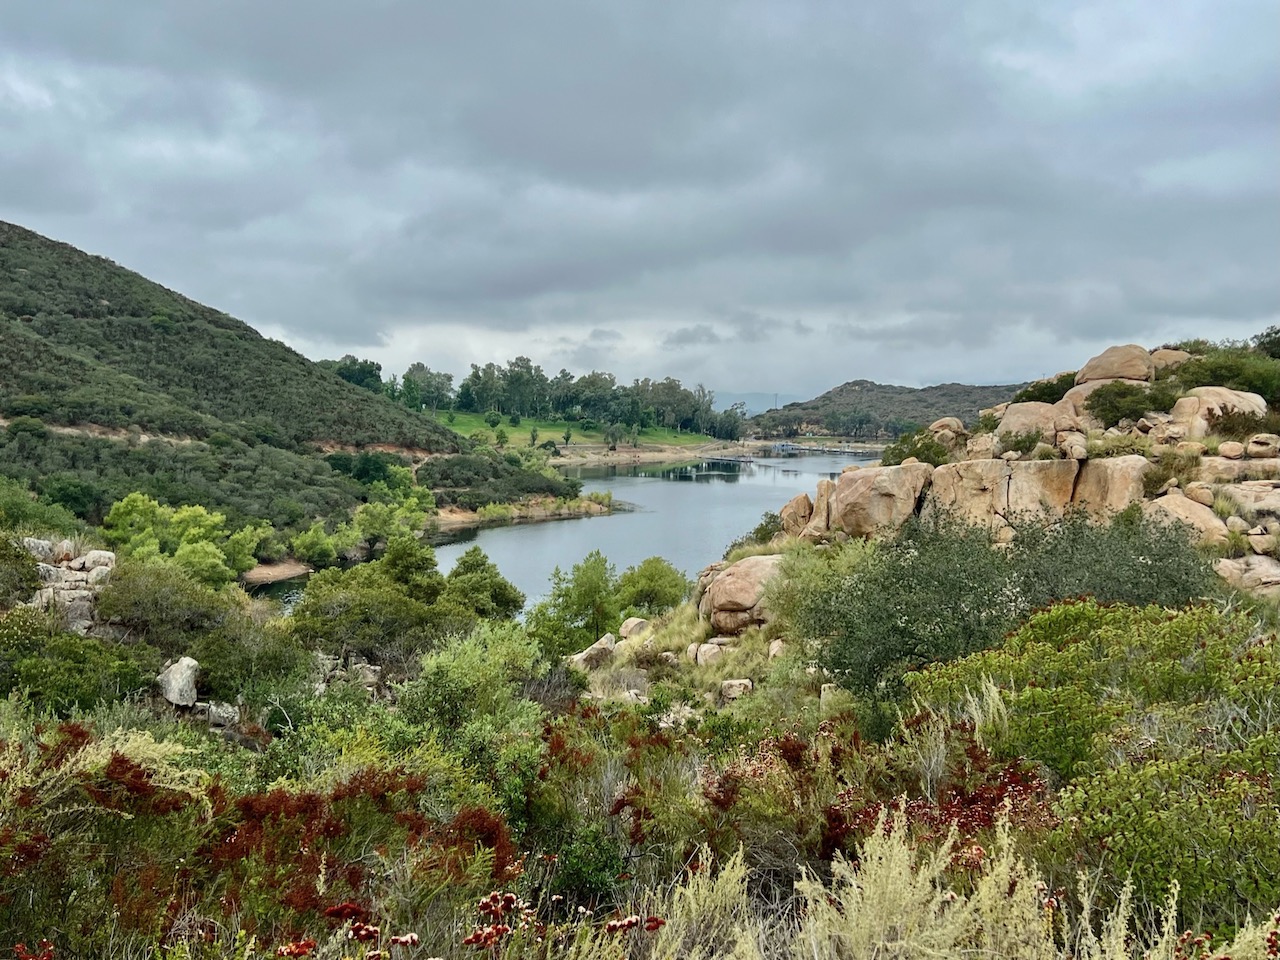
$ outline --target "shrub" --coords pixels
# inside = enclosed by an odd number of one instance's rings
[[[1009,627],[1024,606],[1011,585],[1011,570],[1007,554],[992,549],[988,532],[942,515],[910,520],[893,540],[883,544],[854,575],[827,577],[823,587],[801,596],[794,605],[793,623],[801,635],[823,642],[819,661],[852,689],[871,691],[884,682],[894,683],[903,672],[939,660],[949,660],[992,645]]]
[[[779,514],[770,511],[762,514],[760,521],[752,530],[731,542],[727,547],[723,555],[726,559],[732,554],[745,547],[768,544],[782,532],[782,522]]]
[[[1052,378],[1037,381],[1025,387],[1014,395],[1011,401],[1017,403],[1028,402],[1042,402],[1051,404],[1058,403],[1075,384],[1076,371],[1069,371]]]
[[[1175,387],[1167,382],[1160,382],[1148,388],[1134,384],[1116,381],[1097,388],[1085,399],[1085,406],[1090,414],[1108,428],[1115,426],[1123,420],[1137,421],[1152,411],[1164,412],[1171,409],[1179,395]]]
[[[1029,454],[1044,440],[1040,430],[1032,429],[1024,432],[1009,432],[1000,435],[1000,444],[1006,450],[1011,450],[1023,455]]]
[[[170,562],[162,560],[140,561],[126,558],[116,566],[110,579],[99,595],[97,609],[99,617],[118,623],[168,656],[183,654],[191,641],[202,633],[220,628],[236,615],[235,600],[229,595],[221,595],[198,582],[185,571]]]
[[[1280,413],[1269,409],[1266,414],[1259,416],[1239,411],[1232,410],[1209,415],[1208,424],[1210,432],[1225,440],[1246,441],[1255,434],[1266,433],[1275,434],[1280,432]]]
[[[0,533],[0,612],[14,604],[29,600],[39,587],[40,583],[35,560],[21,544]]]
[[[15,690],[22,690],[36,706],[64,716],[76,709],[87,710],[104,701],[116,700],[149,686],[156,664],[146,648],[121,649],[96,639],[59,631],[50,618],[29,608],[18,608],[0,618],[0,698]]]
[[[81,526],[74,515],[62,506],[38,500],[23,484],[5,477],[0,477],[0,529],[42,535],[50,534],[73,535]]]
[[[866,562],[847,573],[814,571],[813,585],[799,588],[783,607],[791,611],[791,623],[800,635],[823,642],[819,660],[847,686],[868,692],[883,683],[892,687],[905,671],[960,657],[995,645],[1010,627],[1032,610],[1057,600],[1091,593],[1101,601],[1178,606],[1205,595],[1215,582],[1207,563],[1180,528],[1157,524],[1134,509],[1105,524],[1092,524],[1082,512],[1071,513],[1056,525],[1041,517],[1015,520],[1016,537],[1012,548],[993,548],[987,529],[969,526],[944,514],[910,520],[894,540],[882,544]]]
[[[495,410],[489,410],[484,417],[484,422],[492,429],[497,428],[501,420],[500,414]]]
[[[1071,511],[1056,525],[1041,519],[1015,520],[1017,535],[1010,553],[1022,610],[1029,611],[1061,599],[1089,595],[1102,602],[1179,607],[1202,598],[1211,592],[1217,582],[1205,557],[1196,548],[1188,530],[1179,525],[1163,524],[1147,517],[1135,506],[1103,523],[1093,523],[1083,511]]]
[[[1157,462],[1144,473],[1143,480],[1144,495],[1149,498],[1155,495],[1172,479],[1177,479],[1181,488],[1199,478],[1202,455],[1197,453],[1181,453],[1174,451],[1167,451],[1161,454]]]
[[[933,437],[925,427],[912,433],[907,434],[886,446],[881,461],[882,465],[889,466],[901,464],[903,460],[914,457],[920,461],[937,466],[948,463],[950,456],[946,448]]]

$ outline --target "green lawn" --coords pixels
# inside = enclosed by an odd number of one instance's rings
[[[562,445],[566,426],[572,430],[571,442],[575,444],[604,444],[603,425],[592,431],[583,431],[577,421],[545,420],[522,418],[520,426],[512,426],[506,416],[498,425],[508,434],[510,446],[529,445],[531,427],[537,427],[539,445],[550,438]],[[654,427],[640,430],[639,444],[673,445],[690,447],[713,442],[713,438],[702,434],[679,432],[668,428]],[[483,414],[455,412],[453,422],[449,423],[447,413],[441,412],[435,417],[439,422],[465,437],[478,430],[494,433],[485,421]],[[625,436],[619,447],[627,445],[628,441]]]

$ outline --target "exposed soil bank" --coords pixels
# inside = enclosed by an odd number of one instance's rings
[[[308,565],[295,560],[286,560],[281,562],[271,563],[262,563],[241,575],[240,579],[243,584],[250,586],[258,586],[285,581],[313,573],[314,569]]]

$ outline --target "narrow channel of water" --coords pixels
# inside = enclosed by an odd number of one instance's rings
[[[460,554],[474,544],[480,546],[503,573],[525,593],[531,604],[546,594],[554,567],[567,570],[597,548],[614,564],[618,572],[651,556],[662,556],[690,576],[720,557],[729,543],[754,527],[765,512],[776,512],[797,493],[813,494],[820,478],[837,476],[845,466],[875,462],[876,458],[816,455],[757,460],[744,463],[704,461],[678,466],[654,465],[583,467],[568,472],[584,481],[584,492],[607,491],[635,508],[609,516],[512,525],[465,531],[435,548],[441,572],[449,571]]]

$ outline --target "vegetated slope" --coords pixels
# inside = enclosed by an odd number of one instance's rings
[[[976,385],[949,383],[919,388],[882,384],[863,379],[847,382],[811,400],[789,404],[756,417],[753,423],[761,433],[795,433],[802,427],[816,427],[833,433],[857,436],[873,436],[880,432],[899,433],[909,424],[926,425],[942,417],[955,416],[968,423],[976,420],[981,409],[1009,400],[1024,384],[1002,385]]]
[[[439,452],[458,451],[459,438],[432,419],[344,381],[279,342],[268,339],[240,321],[188,299],[115,264],[14,225],[0,222],[0,413],[33,416],[52,423],[89,423],[205,438],[220,431],[232,437],[284,446],[310,441],[335,441],[354,444],[384,443]]]

